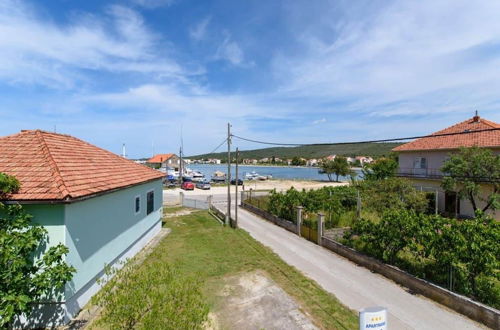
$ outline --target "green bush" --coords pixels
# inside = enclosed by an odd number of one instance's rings
[[[432,281],[443,286],[449,286],[451,282],[453,290],[498,308],[500,302],[499,287],[500,271],[500,224],[490,217],[478,213],[474,219],[459,220],[446,218],[436,215],[427,215],[423,213],[418,213],[413,210],[395,209],[386,212],[378,223],[362,219],[354,223],[350,231],[345,234],[344,243],[369,255],[406,270],[415,275]]]
[[[359,182],[358,187],[360,191],[363,207],[374,210],[380,214],[392,209],[412,209],[419,213],[424,213],[428,211],[429,206],[429,202],[427,197],[427,193],[416,190],[408,180],[401,178],[387,178],[389,179],[363,181]]]
[[[136,269],[128,263],[119,271],[108,268],[107,276],[113,276],[93,299],[93,303],[103,308],[100,319],[96,322],[98,326],[111,329],[203,329],[208,317],[208,306],[205,302],[200,289],[200,283],[193,279],[182,276],[177,272],[175,268],[164,263],[156,262],[150,262]]]

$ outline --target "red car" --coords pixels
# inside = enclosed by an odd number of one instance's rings
[[[183,183],[182,182],[181,189],[188,190],[194,190],[195,186],[193,182],[188,181]]]

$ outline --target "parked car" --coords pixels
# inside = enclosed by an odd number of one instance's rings
[[[211,188],[211,186],[209,182],[207,181],[200,181],[196,183],[196,188],[204,190],[210,190]]]
[[[231,185],[236,185],[236,180],[234,179],[233,178],[230,182]],[[243,185],[243,181],[242,179],[238,179],[238,185]]]
[[[178,186],[178,182],[176,181],[167,181],[163,184],[168,188],[174,188]]]
[[[187,182],[183,182],[181,186],[181,189],[188,190],[194,190],[195,186],[193,182],[189,181],[185,181]]]

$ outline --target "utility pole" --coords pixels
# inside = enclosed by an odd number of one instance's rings
[[[179,164],[179,182],[182,186],[183,171],[183,167],[182,152],[182,147],[180,147],[179,154],[180,161]]]
[[[239,150],[237,146],[236,151],[236,158],[235,181],[235,219],[234,228],[237,228],[238,224],[238,187],[239,181],[238,170],[239,154]]]
[[[229,122],[228,124],[228,128],[227,145],[228,149],[227,158],[228,169],[227,178],[228,189],[227,190],[227,212],[225,220],[226,225],[230,224],[231,212],[231,198],[230,193],[231,193],[230,189],[231,173],[231,157],[230,153],[231,139],[231,134],[230,130],[231,126]]]

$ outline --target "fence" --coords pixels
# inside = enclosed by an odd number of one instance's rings
[[[494,308],[477,302],[427,281],[416,277],[409,273],[391,265],[386,264],[379,260],[364,254],[342,244],[334,239],[341,234],[337,231],[333,237],[329,233],[324,231],[325,218],[323,214],[318,214],[317,227],[314,232],[307,232],[302,223],[302,207],[297,207],[297,218],[295,223],[287,220],[281,219],[274,215],[249,203],[242,193],[242,202],[241,207],[259,216],[300,236],[308,235],[305,238],[338,254],[358,264],[382,275],[408,288],[412,291],[427,297],[458,312],[486,325],[494,329],[500,329],[500,312]]]
[[[180,201],[182,206],[192,208],[206,210],[208,210],[210,206],[211,202],[212,196],[207,196],[206,200],[203,200],[191,198],[187,198],[185,197],[183,192],[180,192]]]

